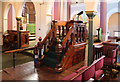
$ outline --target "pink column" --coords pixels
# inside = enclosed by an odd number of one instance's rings
[[[12,30],[12,13],[13,15],[12,10],[12,5],[11,5],[8,12],[8,30]]]
[[[54,5],[54,20],[60,20],[60,0],[55,0]]]
[[[67,0],[67,20],[70,20],[70,10],[71,0]]]
[[[106,35],[106,18],[107,14],[106,16],[107,12],[106,14],[107,10],[107,6],[106,8],[107,4],[106,6],[106,0],[102,1],[104,0],[101,0],[100,5],[100,26],[102,29],[102,34],[103,36]]]

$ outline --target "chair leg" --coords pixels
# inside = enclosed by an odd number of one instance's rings
[[[112,66],[110,66],[110,77],[112,77]]]

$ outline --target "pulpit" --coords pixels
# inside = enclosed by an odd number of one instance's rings
[[[21,30],[20,32],[19,30],[20,36],[20,47],[28,47],[29,45],[29,31],[27,31]],[[8,30],[8,34],[10,35],[9,41],[10,41],[17,46],[17,30]]]

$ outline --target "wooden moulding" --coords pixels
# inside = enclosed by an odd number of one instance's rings
[[[70,45],[70,46],[67,52],[64,54],[60,64],[63,66],[61,67],[59,68],[63,70],[60,71],[62,71],[74,65],[75,64],[76,64],[84,60],[85,56],[85,51],[86,43],[81,43],[83,44]],[[78,58],[79,56],[79,60]]]

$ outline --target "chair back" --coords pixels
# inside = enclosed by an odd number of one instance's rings
[[[80,76],[75,77],[73,76],[77,75],[77,73],[73,73],[69,75],[62,79],[63,80],[69,80],[74,77],[75,78],[71,80],[73,81],[77,80],[82,81],[82,74],[78,75]]]
[[[116,56],[117,49],[115,49],[108,52],[108,57],[111,58],[115,58]]]
[[[95,71],[96,71],[102,68],[103,66],[103,64],[105,56],[104,56],[100,57],[100,58],[96,60],[95,67]]]
[[[83,76],[83,80],[86,81],[93,77],[94,77],[95,71],[95,63],[92,64],[84,71]]]

